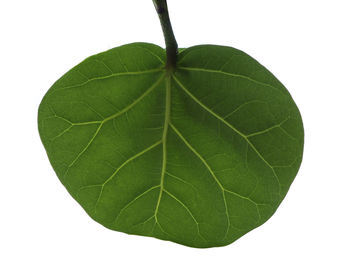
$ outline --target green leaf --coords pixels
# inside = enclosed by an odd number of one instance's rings
[[[241,51],[228,47],[204,45],[184,49],[178,56],[176,71],[167,71],[164,66],[165,50],[157,46],[143,43],[136,43],[119,47],[88,58],[68,72],[53,85],[42,100],[38,118],[40,135],[51,163],[58,177],[69,192],[93,219],[108,228],[126,233],[154,237],[194,247],[224,246],[231,243],[249,231],[264,223],[274,213],[287,192],[300,166],[303,149],[303,126],[299,112],[289,93],[273,75],[255,60]]]

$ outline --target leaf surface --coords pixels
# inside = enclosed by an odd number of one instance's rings
[[[230,47],[204,45],[184,49],[178,56],[177,69],[173,72],[165,71],[165,50],[152,44],[135,43],[116,48],[90,57],[69,71],[50,88],[40,105],[38,118],[40,135],[51,163],[57,175],[69,192],[93,219],[110,229],[132,234],[155,237],[194,247],[210,247],[227,245],[263,223],[272,216],[287,192],[300,166],[303,149],[303,125],[298,109],[287,90],[270,72],[247,54]]]

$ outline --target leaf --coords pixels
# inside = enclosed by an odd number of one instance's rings
[[[241,51],[228,47],[204,45],[184,49],[178,56],[177,69],[173,72],[164,69],[165,50],[152,44],[136,43],[119,47],[88,58],[59,79],[46,94],[40,106],[38,119],[40,135],[51,163],[57,175],[69,192],[93,219],[108,228],[126,233],[154,237],[194,247],[224,246],[231,243],[246,233],[262,224],[271,217],[286,194],[300,166],[303,149],[303,127],[299,112],[289,93],[275,77],[255,60]]]

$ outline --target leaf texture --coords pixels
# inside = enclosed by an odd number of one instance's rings
[[[178,56],[177,69],[170,73],[164,68],[165,50],[157,46],[144,43],[135,43],[116,48],[90,57],[69,71],[52,86],[45,96],[39,108],[38,122],[40,135],[51,163],[59,179],[71,194],[94,220],[111,229],[127,233],[154,237],[194,247],[224,246],[231,243],[246,233],[262,224],[271,217],[285,196],[301,164],[303,149],[303,125],[298,109],[287,90],[273,75],[255,60],[241,51],[228,47],[205,45],[183,49]]]

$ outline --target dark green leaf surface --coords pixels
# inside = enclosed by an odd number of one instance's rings
[[[176,72],[167,72],[164,68],[165,50],[152,44],[136,43],[116,48],[88,58],[57,81],[44,97],[39,109],[39,132],[51,163],[59,178],[69,192],[93,219],[111,229],[127,233],[155,237],[194,247],[207,247],[227,245],[251,230],[264,223],[275,211],[286,194],[300,166],[303,149],[303,127],[299,112],[289,93],[273,75],[247,54],[233,48],[218,46],[198,46],[185,49],[179,54]]]

